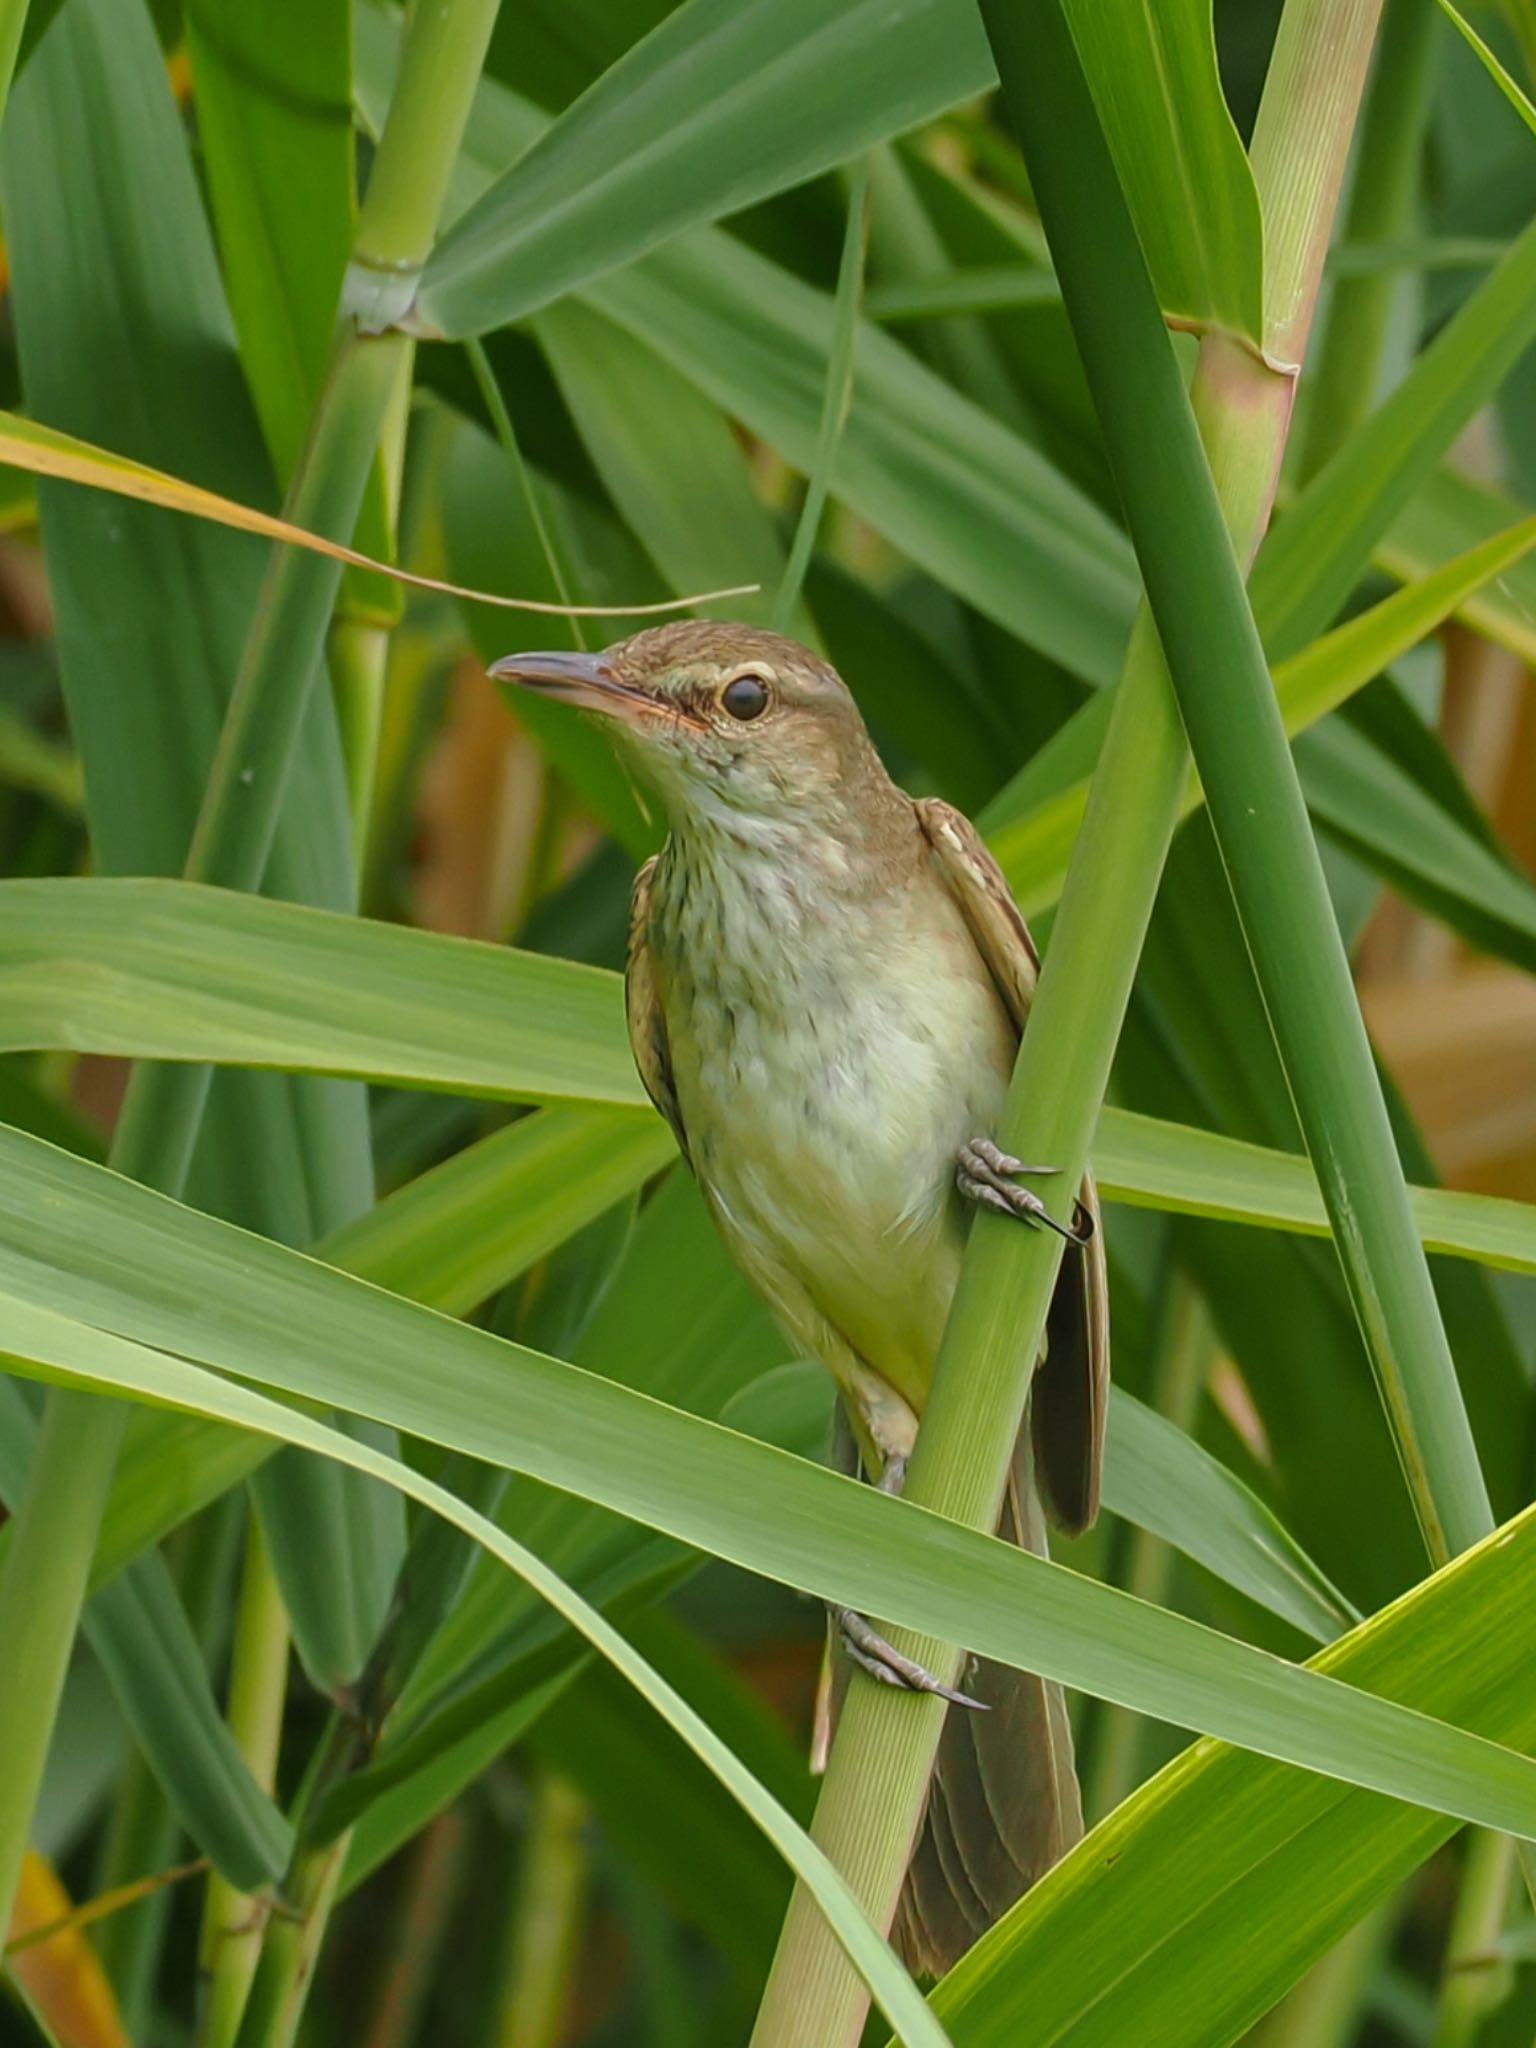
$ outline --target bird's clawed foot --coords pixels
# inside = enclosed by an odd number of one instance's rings
[[[832,1607],[831,1619],[851,1660],[878,1682],[908,1690],[932,1693],[956,1705],[987,1712],[987,1704],[940,1682],[924,1666],[895,1649],[874,1627],[867,1617],[850,1607]],[[878,1489],[898,1496],[902,1492],[908,1461],[906,1454],[889,1454],[876,1484]]]
[[[1093,1239],[1093,1221],[1080,1202],[1074,1204],[1074,1221],[1069,1227],[1050,1215],[1041,1199],[1031,1190],[1017,1184],[1016,1176],[1057,1173],[1058,1168],[1025,1164],[1007,1154],[988,1138],[976,1137],[963,1146],[958,1156],[956,1183],[964,1198],[1028,1222],[1048,1227],[1077,1247],[1085,1246]]]
[[[860,1612],[845,1607],[834,1607],[831,1614],[848,1656],[876,1681],[903,1689],[934,1694],[955,1705],[986,1711],[986,1704],[938,1680],[922,1665],[895,1649]]]

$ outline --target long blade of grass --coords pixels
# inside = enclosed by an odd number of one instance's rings
[[[608,1105],[636,1174],[667,1156],[661,1127],[648,1109],[627,1046],[618,976],[571,962],[179,883],[66,878],[0,883],[0,1049],[67,1047],[149,1058],[224,1062],[353,1075],[379,1082],[516,1100]],[[1315,1176],[1304,1159],[1109,1106],[1100,1118],[1093,1156],[1105,1189],[1117,1199],[1318,1234],[1329,1228]],[[1413,1197],[1426,1245],[1517,1271],[1536,1264],[1536,1209],[1507,1199],[1421,1188]],[[448,1216],[482,1169],[469,1157],[442,1170]],[[388,1204],[376,1224],[358,1224],[360,1239],[387,1233]],[[497,1140],[512,1156],[525,1140]]]
[[[95,1327],[308,1401],[359,1413],[601,1503],[683,1541],[803,1588],[930,1630],[963,1631],[977,1652],[1057,1677],[1071,1685],[1425,1803],[1447,1800],[1466,1818],[1536,1828],[1536,1764],[1484,1750],[1383,1701],[1334,1691],[1283,1662],[1007,1545],[572,1367],[406,1303],[38,1143],[0,1138],[7,1171],[0,1189],[0,1284],[12,1299],[42,1309],[65,1294]]]
[[[1452,0],[1436,0],[1441,12],[1447,17],[1475,54],[1504,97],[1532,132],[1536,134],[1536,107],[1487,43],[1477,32]]]
[[[871,1928],[832,1866],[701,1717],[641,1658],[627,1641],[534,1555],[425,1476],[317,1421],[175,1359],[11,1298],[0,1306],[0,1350],[62,1376],[172,1404],[313,1450],[398,1489],[453,1524],[534,1588],[615,1665],[725,1784],[817,1896],[854,1963],[910,2048],[945,2048],[947,2038],[881,1937]]]
[[[1122,2048],[1126,2042],[1168,2039],[1183,2048],[1228,2048],[1368,1910],[1416,1871],[1452,1831],[1433,1817],[1302,1777],[1219,1745],[1198,1745],[1147,1781],[974,1948],[933,1994],[936,2009],[964,2048],[1012,2048],[1022,2038],[1055,2048]],[[1523,1681],[1524,1660],[1506,1630],[1528,1600],[1528,1565],[1495,1542],[1484,1544],[1320,1653],[1314,1664],[1388,1696],[1411,1697],[1525,1749],[1536,1739],[1536,1705]]]

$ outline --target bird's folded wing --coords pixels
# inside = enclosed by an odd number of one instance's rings
[[[628,935],[625,983],[627,1024],[637,1068],[648,1095],[669,1124],[685,1160],[689,1160],[689,1149],[673,1080],[665,1017],[658,993],[648,938],[652,881],[658,858],[654,856],[639,869],[632,891]]]
[[[1107,1274],[1096,1187],[1091,1174],[1085,1174],[1078,1197],[1094,1231],[1082,1253],[1067,1252],[1049,1318],[1047,1349],[1032,1391],[1031,1419],[1037,1477],[1056,1521],[1068,1533],[1080,1532],[1096,1517],[1108,1396],[1109,1347]],[[957,901],[979,951],[1021,1033],[1038,980],[1039,955],[997,863],[969,819],[941,799],[921,799],[914,807],[939,871]]]

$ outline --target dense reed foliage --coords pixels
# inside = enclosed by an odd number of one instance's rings
[[[1519,1843],[1536,1837],[1536,808],[1536,561],[1536,45],[1525,0],[1463,16],[1427,0],[1158,0],[682,0],[0,0],[0,1362],[0,2048],[834,2048],[893,2039],[927,2048],[1517,2048],[1536,2033],[1536,1932]],[[630,878],[664,828],[596,731],[563,705],[501,698],[483,666],[516,646],[598,647],[664,605],[787,628],[836,663],[902,786],[959,804],[983,829],[1046,956],[1002,1135],[1019,1156],[1094,1169],[1107,1204],[1115,1374],[1101,1520],[1046,1564],[989,1537],[1061,1245],[994,1218],[976,1227],[905,1499],[826,1469],[830,1383],[788,1347],[726,1256],[631,1062],[620,981]],[[807,1761],[828,1599],[863,1607],[936,1668],[975,1650],[1069,1685],[1091,1833],[942,1983],[914,1983],[883,1939],[944,1709],[855,1678],[823,1778]]]

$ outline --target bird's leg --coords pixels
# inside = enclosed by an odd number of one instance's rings
[[[852,1608],[833,1606],[830,1611],[832,1621],[851,1660],[877,1681],[904,1689],[934,1693],[954,1704],[986,1711],[985,1703],[940,1682],[919,1663],[895,1649],[874,1627],[867,1617]],[[880,1491],[900,1495],[909,1461],[906,1452],[887,1455],[876,1485]]]
[[[1050,1215],[1041,1199],[1031,1190],[1017,1184],[1016,1176],[1050,1174],[1059,1170],[1053,1167],[1025,1164],[1002,1151],[992,1140],[979,1136],[963,1145],[958,1156],[956,1183],[960,1193],[969,1200],[1034,1224],[1045,1225],[1079,1248],[1088,1244],[1093,1238],[1093,1221],[1080,1202],[1075,1204],[1073,1222],[1069,1227]]]

